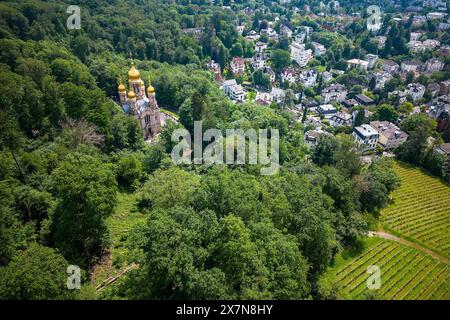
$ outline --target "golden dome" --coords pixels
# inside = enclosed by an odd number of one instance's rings
[[[118,91],[121,93],[125,92],[126,90],[126,88],[122,82],[121,81],[118,87]]]
[[[155,93],[155,89],[151,84],[150,77],[148,80],[148,86],[147,91],[148,95],[154,94]]]
[[[147,89],[147,92],[150,96],[150,94],[154,94],[155,93],[155,89],[150,83]]]
[[[131,89],[128,93],[128,97],[129,99],[133,99],[136,98],[136,95]]]
[[[141,88],[142,87],[145,87],[145,84],[143,80],[141,78],[140,83]]]
[[[137,81],[141,80],[141,76],[140,72],[136,69],[134,64],[132,61],[131,66],[131,67],[128,73],[129,79],[129,81]]]

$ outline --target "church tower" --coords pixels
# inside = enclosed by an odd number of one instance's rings
[[[155,88],[151,85],[150,78],[149,80],[149,85],[148,83],[147,93],[149,101],[149,106],[152,111],[153,115],[152,114],[153,118],[151,122],[151,132],[158,133],[161,131],[161,116],[158,104],[156,100],[156,92]]]
[[[132,61],[131,67],[128,73],[128,90],[122,81],[119,82],[118,90],[120,99],[120,103],[125,113],[136,118],[143,133],[144,139],[152,139],[160,133],[165,119],[159,108],[156,98],[156,91],[149,81],[147,91],[144,82],[141,78],[141,73],[136,68]]]
[[[118,88],[120,103],[122,105],[124,105],[126,103],[127,99],[126,87],[125,86],[121,80],[118,87]]]
[[[138,112],[136,102],[136,95],[133,90],[130,90],[128,93],[128,98],[130,109],[130,114],[137,116],[138,116]]]
[[[139,71],[135,68],[134,62],[132,62],[131,65],[131,67],[128,73],[129,81],[129,86],[132,91],[137,95],[139,96],[141,88],[141,75]]]

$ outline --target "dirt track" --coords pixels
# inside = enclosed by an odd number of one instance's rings
[[[369,237],[372,236],[380,237],[381,238],[394,241],[402,244],[416,249],[450,266],[450,260],[428,249],[417,244],[399,237],[382,231],[375,232],[371,231],[370,233],[369,231]]]

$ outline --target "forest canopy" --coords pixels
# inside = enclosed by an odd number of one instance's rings
[[[69,264],[80,265],[87,279],[113,246],[107,220],[118,211],[118,193],[134,197],[142,219],[124,238],[127,255],[123,259],[126,263],[140,265],[120,280],[117,285],[93,296],[99,298],[153,299],[304,299],[317,296],[317,281],[343,247],[357,242],[387,203],[389,193],[400,184],[388,159],[377,159],[371,165],[363,164],[352,140],[342,136],[321,138],[314,152],[309,151],[303,137],[304,126],[282,107],[274,106],[262,107],[251,102],[240,105],[233,104],[214,83],[213,74],[204,70],[203,65],[212,58],[224,67],[231,52],[251,53],[252,47],[237,33],[234,23],[240,17],[197,1],[170,4],[158,1],[120,0],[76,1],[83,9],[82,30],[66,29],[67,1],[27,1],[4,1],[0,5],[0,214],[0,299],[84,299],[87,291],[69,292],[65,289],[66,269]],[[170,138],[174,129],[183,127],[192,132],[194,120],[203,120],[204,129],[279,129],[281,172],[271,177],[261,176],[257,167],[249,165],[216,166],[174,165],[169,158],[173,143]],[[125,79],[132,58],[145,81],[152,79],[160,106],[177,114],[180,123],[167,123],[155,144],[144,143],[138,123],[124,113],[117,102],[118,78]],[[182,32],[186,28],[205,28],[204,36],[197,41]],[[326,33],[316,41],[330,43],[340,40]],[[282,61],[287,54],[280,48],[276,53]],[[31,272],[34,278],[25,285]]]

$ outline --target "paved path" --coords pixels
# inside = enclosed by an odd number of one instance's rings
[[[405,245],[416,249],[450,266],[450,260],[424,247],[412,242],[394,235],[382,231],[374,232],[372,231],[368,234],[370,238],[374,236],[379,237],[385,239],[391,240]]]

